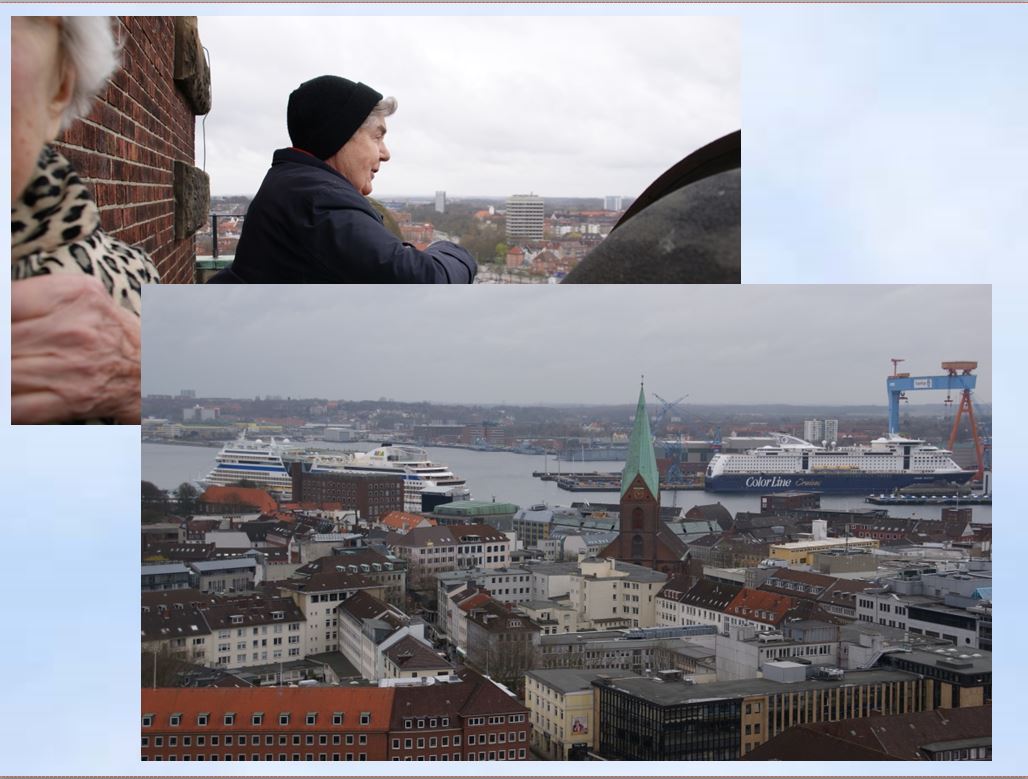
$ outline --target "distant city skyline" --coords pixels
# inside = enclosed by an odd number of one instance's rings
[[[210,57],[214,107],[196,134],[196,158],[210,175],[212,195],[254,195],[270,163],[273,150],[290,145],[284,116],[289,93],[304,81],[327,72],[362,82],[398,99],[398,112],[388,120],[391,157],[376,177],[373,197],[432,196],[444,189],[449,199],[478,196],[500,197],[531,191],[550,197],[635,197],[670,166],[698,148],[740,127],[740,23],[735,17],[381,17],[359,16],[226,17],[200,16],[199,32]],[[270,69],[259,66],[267,53],[288,52]]]
[[[187,387],[203,397],[283,396],[467,404],[630,404],[637,394],[641,374],[648,392],[671,398],[688,395],[686,404],[884,405],[886,378],[892,371],[891,357],[907,358],[899,370],[916,375],[939,375],[941,361],[977,360],[977,401],[991,403],[991,289],[987,286],[847,286],[571,287],[480,285],[474,288],[364,287],[242,287],[218,290],[158,286],[148,291],[143,327],[143,393],[174,395]],[[911,393],[911,403],[941,402],[940,393]],[[947,326],[927,329],[918,323],[941,321]],[[944,311],[960,311],[958,318],[939,319]]]

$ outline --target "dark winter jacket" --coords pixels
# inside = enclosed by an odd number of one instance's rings
[[[422,252],[392,235],[372,206],[341,174],[311,155],[295,149],[280,149],[274,153],[272,166],[249,207],[230,273],[222,272],[211,281],[238,281],[253,283],[470,283],[478,270],[475,261],[464,248],[449,242],[436,242]]]

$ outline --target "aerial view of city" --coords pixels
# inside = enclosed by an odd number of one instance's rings
[[[561,296],[558,308],[526,288],[494,287],[488,296],[420,296],[415,289],[352,295],[330,288],[247,290],[212,306],[193,291],[163,288],[146,300],[142,439],[141,660],[142,760],[487,761],[985,760],[992,756],[991,310],[988,287],[717,287],[698,292],[649,288],[644,322],[617,288]],[[915,318],[959,300],[965,316],[945,338],[916,330],[897,333],[887,311]],[[784,341],[771,322],[802,304],[805,319],[820,325],[803,343]],[[274,325],[284,306],[297,312],[289,334]],[[864,314],[858,322],[832,315],[844,301]],[[702,341],[687,336],[695,320],[707,322]],[[217,354],[195,348],[220,333]]]

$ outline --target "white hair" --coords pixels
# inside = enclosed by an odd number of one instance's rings
[[[378,119],[390,116],[397,110],[398,105],[397,101],[393,96],[388,96],[379,101],[362,124],[361,129],[369,127]]]
[[[60,128],[65,129],[76,119],[89,114],[96,97],[105,87],[109,78],[120,65],[120,46],[115,42],[112,26],[112,18],[107,16],[61,16],[61,53],[74,73],[74,85],[71,99],[62,116]]]

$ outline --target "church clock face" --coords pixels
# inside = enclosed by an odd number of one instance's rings
[[[631,489],[631,494],[634,499],[643,499],[645,496],[645,490],[640,486],[636,486]]]

